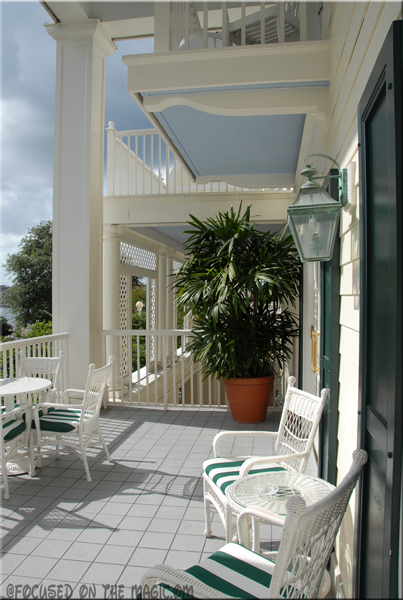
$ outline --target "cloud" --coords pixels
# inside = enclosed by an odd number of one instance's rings
[[[3,266],[7,253],[17,252],[19,240],[27,234],[28,230],[43,220],[52,220],[53,190],[53,160],[56,60],[56,43],[48,34],[43,24],[51,20],[39,2],[4,2],[0,2],[0,8],[2,20],[2,88],[1,92],[2,132],[2,194],[0,218],[0,229],[2,233],[2,244],[0,250],[1,284],[11,284],[10,278],[5,275]],[[123,54],[136,54],[153,51],[153,39],[117,42],[118,50],[106,60],[105,128],[112,119],[117,129],[150,128],[150,122],[128,94],[126,88],[127,69],[121,58]]]

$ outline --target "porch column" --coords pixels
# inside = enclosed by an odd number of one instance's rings
[[[157,295],[158,299],[157,304],[157,329],[167,329],[167,323],[166,315],[167,307],[167,251],[163,249],[159,251],[158,268],[158,280]],[[162,338],[160,338],[160,342],[158,345],[158,362],[163,361],[163,351]]]
[[[116,47],[97,18],[84,21],[68,22],[46,25],[47,31],[57,43],[56,95],[54,151],[53,248],[53,333],[70,332],[69,387],[83,387],[87,378],[89,363],[95,363],[97,367],[102,366],[102,255],[103,233],[103,169],[105,61],[107,55],[113,53]]]
[[[174,279],[172,276],[173,270],[173,257],[172,253],[169,253],[166,260],[167,266],[167,283],[166,281],[167,289],[167,302],[166,306],[167,310],[166,315],[166,329],[173,329],[173,314],[174,294],[172,286]]]
[[[119,228],[115,225],[104,225],[103,258],[103,329],[108,330],[115,330],[120,329],[120,249]],[[120,380],[119,359],[119,344],[118,340],[114,341],[109,335],[106,339],[106,357],[113,355],[115,358],[114,369],[115,367],[115,381],[117,384]]]

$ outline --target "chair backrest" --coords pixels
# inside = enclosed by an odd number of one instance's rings
[[[59,381],[64,354],[61,350],[58,357],[24,357],[20,350],[19,375],[21,377],[40,377],[52,381],[52,389],[55,390],[59,388]]]
[[[311,394],[293,387],[296,381],[295,377],[289,377],[287,390],[276,442],[276,454],[279,456],[300,453],[306,453],[305,457],[294,460],[288,460],[283,462],[279,459],[279,464],[285,468],[292,471],[303,473],[305,470],[310,452],[312,448],[315,436],[329,392],[329,389],[323,389],[320,397]]]
[[[83,409],[81,415],[84,428],[88,422],[99,415],[102,400],[106,389],[108,377],[114,361],[114,357],[110,355],[109,361],[105,366],[95,370],[95,364],[90,364],[86,386],[83,399]]]
[[[270,586],[269,598],[318,598],[321,583],[325,568],[332,552],[335,540],[352,493],[354,489],[363,466],[368,461],[368,454],[363,450],[356,450],[353,454],[353,463],[349,472],[343,480],[341,484],[323,499],[307,508],[302,497],[293,496],[286,503],[287,513],[280,545]]]

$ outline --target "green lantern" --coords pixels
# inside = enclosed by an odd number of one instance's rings
[[[325,176],[317,176],[318,170],[308,164],[300,174],[308,178],[307,182],[301,186],[300,191],[295,201],[287,210],[287,222],[302,262],[319,261],[327,261],[331,259],[338,228],[341,210],[346,203],[347,173],[346,168],[342,172],[338,164],[330,157],[320,154],[311,154],[305,160],[312,156],[322,156],[331,160],[335,163],[339,171],[339,175],[332,175],[327,177],[341,179],[341,185],[339,189],[339,200],[332,199],[326,191],[315,179],[325,179]]]

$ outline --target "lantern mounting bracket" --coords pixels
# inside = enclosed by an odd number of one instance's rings
[[[343,208],[348,203],[348,194],[347,190],[348,182],[347,168],[342,170],[337,162],[330,156],[323,154],[315,153],[307,156],[304,161],[305,168],[301,171],[301,175],[307,177],[308,181],[305,186],[317,185],[319,188],[319,184],[315,184],[313,180],[330,179],[340,179],[340,184],[338,188],[338,200]],[[319,173],[317,169],[310,164],[306,164],[308,159],[315,156],[329,159],[335,164],[339,172],[337,175],[316,175]]]

